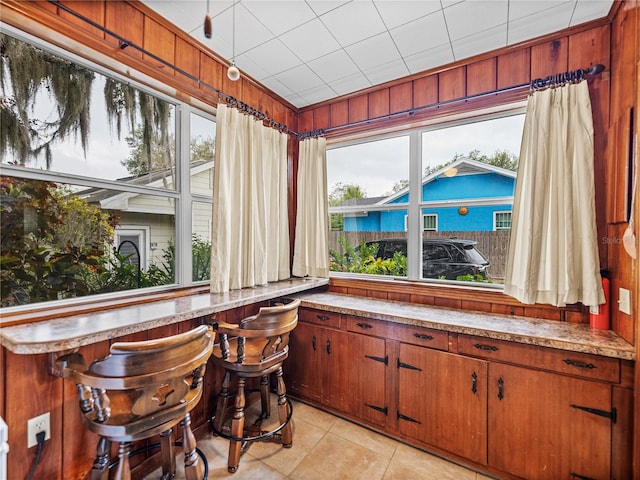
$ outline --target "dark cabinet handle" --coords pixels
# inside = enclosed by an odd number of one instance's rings
[[[485,345],[477,343],[473,345],[476,348],[480,350],[487,351],[497,351],[498,349],[499,348],[491,345]]]
[[[501,378],[499,378],[497,384],[498,382],[498,394],[497,396],[499,400],[502,400],[504,397],[504,380]]]
[[[312,338],[312,347],[315,352],[317,349],[317,345],[316,338],[315,334]]]
[[[360,322],[359,321],[356,325],[361,328],[364,329],[371,329],[374,327],[370,324]]]
[[[574,361],[570,359],[566,359],[562,361],[565,363],[565,364],[579,368],[586,369],[592,369],[596,368],[596,366],[590,363],[585,363]]]
[[[330,339],[327,339],[326,346],[326,350],[327,354],[331,355],[331,343]]]
[[[323,321],[327,321],[331,319],[330,318],[328,315],[317,314],[316,316],[319,320]]]
[[[419,339],[424,340],[433,340],[433,336],[425,334],[414,333],[413,336]]]
[[[471,389],[473,394],[476,394],[477,392],[477,380],[478,376],[477,376],[476,372],[473,372],[471,376],[472,380],[472,385]]]

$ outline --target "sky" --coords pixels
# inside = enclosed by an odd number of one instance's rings
[[[328,193],[331,193],[337,183],[359,185],[365,192],[367,197],[383,196],[388,194],[396,183],[409,178],[409,141],[407,136],[403,136],[364,144],[328,149],[327,160]],[[423,172],[426,166],[436,166],[452,160],[456,154],[465,155],[474,150],[479,150],[480,154],[489,156],[502,149],[519,156],[524,118],[524,114],[492,120],[488,120],[465,125],[435,130],[423,134]]]

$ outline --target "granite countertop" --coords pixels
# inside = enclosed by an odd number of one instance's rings
[[[304,293],[295,296],[301,299],[301,306],[339,313],[404,324],[420,326],[457,333],[466,334],[578,352],[588,353],[627,360],[635,360],[635,348],[611,330],[594,330],[587,325],[540,319],[480,312],[473,312],[442,307],[437,307],[331,293]]]
[[[328,285],[329,280],[320,278],[293,278],[260,286],[235,290],[219,294],[203,293],[115,308],[101,311],[0,328],[0,344],[12,352],[20,354],[36,354],[63,351],[113,338],[220,312],[242,306],[265,301],[282,296],[287,296],[322,286]]]

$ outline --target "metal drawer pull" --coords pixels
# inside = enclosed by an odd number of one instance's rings
[[[328,315],[324,315],[318,314],[316,316],[319,320],[323,321],[327,321],[331,319],[330,318]]]
[[[597,367],[591,363],[587,363],[577,362],[570,359],[566,359],[562,361],[565,363],[565,364],[579,368],[588,369],[593,369]]]
[[[489,351],[497,351],[498,349],[498,347],[489,345],[485,345],[477,343],[473,345],[476,348],[480,350]]]
[[[417,338],[423,340],[433,340],[433,336],[425,334],[414,333],[413,335]]]
[[[502,400],[504,397],[504,380],[501,378],[499,378],[497,382],[498,384],[498,394],[497,396],[499,400]]]
[[[312,347],[315,352],[317,348],[317,342],[315,334],[312,338]]]
[[[356,325],[361,328],[364,329],[371,329],[374,327],[370,324],[360,322],[359,321]]]
[[[477,372],[473,372],[471,376],[472,378],[472,387],[471,389],[473,394],[476,394],[477,392],[477,381],[478,377],[476,373]]]

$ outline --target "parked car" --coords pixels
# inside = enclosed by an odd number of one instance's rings
[[[456,280],[460,277],[470,275],[476,280],[480,277],[483,281],[488,278],[488,269],[490,262],[477,250],[475,241],[460,239],[434,238],[425,238],[423,242],[423,278],[435,278],[451,280]],[[406,238],[389,238],[367,242],[366,245],[378,244],[376,258],[387,259],[393,258],[395,251],[407,256],[407,243]]]

